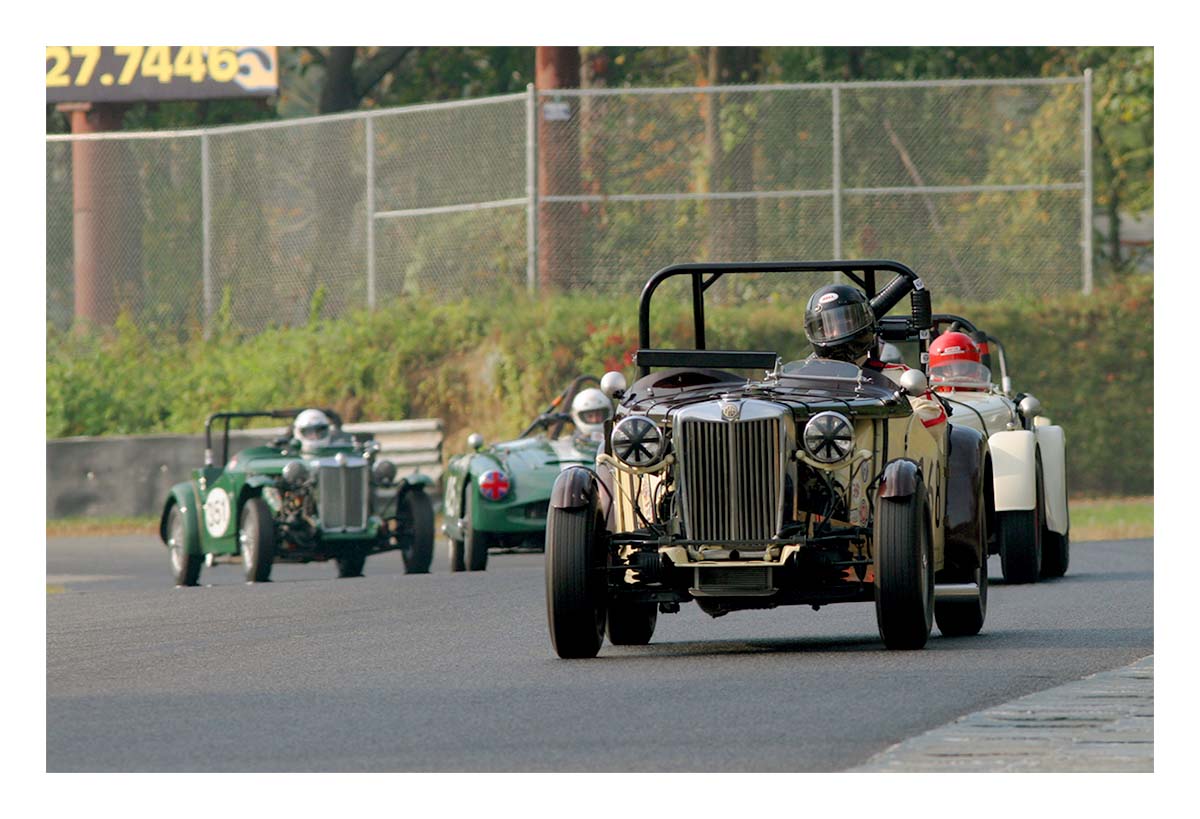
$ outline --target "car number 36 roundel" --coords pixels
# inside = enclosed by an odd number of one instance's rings
[[[214,537],[219,537],[225,533],[229,525],[231,507],[228,495],[224,489],[217,487],[210,492],[204,503],[204,511],[205,525],[210,535]]]
[[[509,493],[511,486],[510,481],[504,473],[498,470],[491,470],[482,474],[478,481],[480,491],[484,498],[490,501],[500,501]]]

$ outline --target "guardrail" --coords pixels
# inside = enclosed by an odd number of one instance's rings
[[[160,434],[128,436],[81,437],[47,440],[47,484],[46,513],[48,519],[83,516],[110,517],[140,517],[157,515],[171,486],[190,477],[191,471],[203,463],[203,435]],[[345,423],[346,432],[370,432],[381,445],[381,455],[396,462],[400,477],[419,471],[441,486],[443,427],[440,419],[413,419],[400,421]],[[230,453],[267,442],[287,432],[286,426],[230,432]]]

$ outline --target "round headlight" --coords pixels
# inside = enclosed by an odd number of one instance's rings
[[[395,464],[389,460],[384,459],[376,462],[373,468],[373,473],[375,481],[380,484],[387,485],[393,482],[397,473],[397,468]]]
[[[613,427],[611,438],[614,455],[623,462],[636,467],[645,467],[656,463],[663,454],[664,440],[660,429],[653,421],[644,416],[628,416]]]
[[[508,495],[511,487],[510,481],[506,474],[499,470],[490,470],[481,474],[478,480],[479,491],[486,500],[493,501],[499,501]]]
[[[819,413],[811,418],[805,426],[803,434],[803,443],[805,451],[815,460],[822,463],[835,463],[844,459],[850,454],[853,448],[854,437],[852,424],[846,417],[836,412],[827,411]]]

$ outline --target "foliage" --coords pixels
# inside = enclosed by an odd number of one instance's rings
[[[447,454],[463,448],[467,433],[478,430],[491,440],[512,436],[576,373],[622,369],[630,378],[637,337],[635,300],[569,295],[533,300],[520,292],[499,292],[450,304],[408,299],[339,320],[319,319],[319,298],[313,299],[310,322],[249,335],[235,328],[228,292],[210,340],[197,328],[138,326],[125,317],[107,331],[62,333],[51,328],[47,348],[47,436],[198,431],[211,411],[329,403],[349,421],[440,416],[447,426]],[[1065,427],[1069,441],[1069,467],[1072,492],[1123,494],[1152,492],[1153,371],[1151,279],[1139,277],[1103,289],[1090,298],[1074,294],[1039,300],[1028,296],[980,305],[938,302],[937,309],[965,314],[1005,342],[1016,388],[1037,394],[1051,417]],[[743,290],[741,303],[714,304],[709,308],[710,346],[775,350],[788,359],[806,355],[795,299],[761,290]],[[664,286],[655,304],[653,344],[667,346],[690,341],[687,301]]]

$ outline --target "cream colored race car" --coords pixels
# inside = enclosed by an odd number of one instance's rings
[[[989,553],[1000,553],[1004,580],[1009,583],[1025,583],[1064,575],[1069,565],[1069,523],[1064,430],[1043,414],[1040,402],[1032,394],[1014,393],[1002,343],[959,315],[935,314],[927,375],[938,396],[950,406],[952,426],[976,429],[987,436],[992,466],[990,481],[995,514]],[[941,356],[939,340],[951,339],[950,333],[962,333],[975,343],[980,360],[977,364],[951,354]],[[998,368],[999,384],[991,377]],[[944,349],[958,352],[957,346]]]
[[[911,269],[897,262],[880,261],[714,263],[674,265],[655,273],[643,290],[639,312],[638,380],[627,386],[621,372],[607,372],[600,387],[619,403],[593,468],[565,468],[554,484],[548,519],[545,562],[548,622],[554,651],[562,658],[595,657],[606,634],[612,645],[645,645],[651,641],[658,617],[692,601],[713,618],[741,610],[797,605],[821,608],[837,603],[874,603],[880,637],[890,650],[924,647],[935,619],[942,636],[971,636],[983,628],[987,603],[987,441],[975,429],[927,429],[909,399],[927,394],[926,376],[918,368],[905,371],[896,384],[879,369],[816,357],[784,365],[775,351],[716,350],[705,347],[704,292],[728,275],[809,274],[820,284],[839,273],[863,289],[877,318],[909,296],[912,316],[896,318],[924,344],[932,314],[929,292]],[[650,300],[658,285],[676,275],[691,285],[694,349],[657,349],[650,344]],[[894,274],[890,282],[876,288],[876,273]]]

